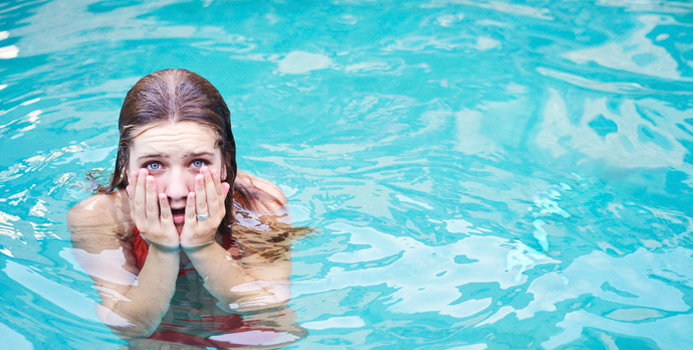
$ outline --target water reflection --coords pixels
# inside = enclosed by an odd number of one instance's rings
[[[390,312],[407,314],[433,312],[460,318],[470,317],[490,307],[494,299],[467,297],[458,291],[458,287],[469,284],[497,284],[502,289],[507,290],[525,283],[527,278],[526,272],[541,264],[555,264],[557,261],[522,244],[490,235],[484,236],[474,235],[464,238],[453,244],[431,247],[405,236],[395,237],[370,228],[356,227],[346,223],[335,223],[328,227],[334,235],[347,235],[348,241],[341,243],[358,248],[347,253],[333,253],[327,258],[332,266],[319,280],[303,281],[296,284],[296,294],[309,294],[342,289],[357,286],[364,287],[384,284],[394,292],[388,294]]]
[[[683,78],[680,73],[681,69],[679,62],[672,57],[670,52],[659,43],[654,42],[665,40],[667,36],[662,36],[654,40],[650,38],[654,29],[663,25],[676,24],[674,19],[664,16],[646,15],[636,17],[641,23],[641,27],[624,40],[615,42],[609,42],[603,45],[588,48],[564,53],[564,57],[578,64],[585,64],[589,62],[594,62],[601,66],[612,69],[632,72],[637,74],[653,76],[670,79],[691,81],[691,78]]]

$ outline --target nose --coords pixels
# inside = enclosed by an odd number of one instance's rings
[[[176,202],[185,201],[189,192],[187,181],[184,172],[178,169],[171,169],[169,176],[168,183],[166,189],[166,194],[171,202],[174,207]]]

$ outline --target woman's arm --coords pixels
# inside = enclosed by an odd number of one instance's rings
[[[269,263],[258,257],[236,260],[220,245],[215,243],[187,253],[189,258],[198,272],[203,277],[205,288],[219,300],[219,306],[228,311],[245,311],[279,305],[287,301],[290,295],[288,280],[292,271],[289,260]]]
[[[190,212],[181,238],[182,247],[198,272],[204,279],[206,288],[219,299],[221,307],[228,310],[246,310],[282,304],[290,297],[288,280],[291,272],[290,262],[288,258],[270,262],[259,254],[250,255],[237,260],[218,243],[204,244],[212,238],[203,226],[206,222],[196,222],[194,219],[199,211],[218,219],[224,215],[223,211],[214,209],[223,208],[223,199],[226,194],[217,174],[204,168],[196,185],[196,200],[189,201],[185,208],[195,212]],[[286,199],[277,187],[266,181],[258,179],[244,173],[239,173],[234,187],[235,199],[251,208],[255,208],[256,214],[269,216],[285,210]],[[195,241],[190,236],[205,237]]]
[[[178,272],[180,255],[178,251],[163,251],[154,245],[150,246],[144,266],[138,271],[132,251],[132,244],[123,238],[132,233],[134,226],[129,215],[128,198],[123,190],[110,194],[98,194],[83,201],[72,208],[67,216],[75,249],[74,254],[86,272],[90,274],[101,297],[101,305],[96,309],[101,320],[120,335],[129,336],[147,336],[154,331],[168,308],[175,289],[175,284]]]

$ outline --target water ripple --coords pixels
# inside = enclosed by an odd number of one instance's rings
[[[149,2],[39,1],[0,3],[0,59],[4,64],[0,76],[0,205],[0,281],[6,287],[1,300],[6,309],[0,329],[14,345],[116,348],[121,343],[90,314],[96,298],[89,277],[74,264],[64,217],[68,208],[108,178],[115,154],[117,114],[124,95],[137,78],[159,68],[184,67],[206,76],[222,92],[232,112],[240,168],[279,184],[289,198],[294,219],[319,231],[295,244],[292,307],[309,334],[295,348],[512,348],[678,348],[693,341],[689,333],[693,212],[690,205],[693,133],[691,118],[690,2],[642,1],[541,2],[454,0],[409,1],[247,2],[158,0]]]

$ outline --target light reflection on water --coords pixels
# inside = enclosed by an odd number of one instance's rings
[[[295,243],[292,308],[309,335],[292,346],[296,348],[352,347],[507,348],[679,348],[691,338],[691,174],[693,67],[689,59],[691,5],[682,1],[639,1],[541,2],[455,0],[387,3],[365,1],[234,3],[220,1],[123,3],[88,1],[7,2],[0,6],[0,204],[0,280],[3,286],[0,334],[17,348],[50,344],[52,348],[117,347],[120,343],[93,315],[95,295],[89,278],[74,261],[65,220],[66,210],[107,178],[115,155],[117,113],[126,90],[141,76],[164,67],[185,67],[207,77],[220,89],[232,111],[241,168],[279,184],[290,199],[295,222],[316,227],[319,233]]]

